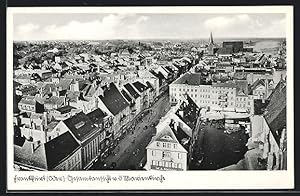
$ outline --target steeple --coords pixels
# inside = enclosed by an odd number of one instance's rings
[[[212,32],[210,32],[209,44],[213,45],[214,43],[213,39]]]

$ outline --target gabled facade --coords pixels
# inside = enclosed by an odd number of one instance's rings
[[[169,125],[165,125],[161,130],[157,130],[157,134],[154,136],[146,148],[147,152],[147,162],[144,168],[147,170],[174,171],[183,171],[187,170],[187,152],[181,144],[177,140],[175,135]]]

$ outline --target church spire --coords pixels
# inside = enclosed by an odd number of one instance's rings
[[[214,43],[212,33],[211,31],[210,34],[209,44],[213,45]]]

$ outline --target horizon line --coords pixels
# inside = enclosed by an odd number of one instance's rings
[[[108,41],[125,40],[131,41],[146,40],[197,40],[197,39],[201,40],[205,39],[209,40],[209,38],[113,38],[109,39],[54,39],[36,40],[13,40],[13,42],[39,41]],[[286,39],[286,37],[218,37],[214,37],[214,40],[225,39]]]

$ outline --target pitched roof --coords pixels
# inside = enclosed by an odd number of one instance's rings
[[[275,139],[278,144],[280,139],[282,129],[286,126],[286,86],[283,82],[279,82],[270,97],[270,101],[267,107],[266,108],[266,113],[264,114],[264,118],[265,118],[272,132]]]
[[[70,112],[72,109],[76,109],[74,107],[68,105],[55,109],[58,111],[62,114]]]
[[[136,92],[136,91],[132,86],[130,83],[128,83],[124,85],[124,89],[125,87],[126,89],[131,95],[133,97],[136,99],[141,96],[138,94],[140,93]]]
[[[36,103],[36,102],[33,96],[23,96],[23,97],[20,101],[19,103],[24,104],[31,105],[35,105]]]
[[[51,96],[50,98],[45,100],[44,103],[45,104],[54,104],[60,106],[64,104],[64,97]]]
[[[45,149],[47,160],[48,170],[50,170],[54,168],[58,165],[67,157],[74,152],[79,148],[79,145],[73,137],[69,132],[65,132],[65,133],[53,139],[46,143],[45,144]]]
[[[107,116],[101,109],[97,108],[97,109],[87,114],[87,115],[92,122],[95,123],[101,123],[103,122],[103,118],[106,116]]]
[[[70,86],[73,81],[73,79],[61,79],[57,85],[56,86],[61,90],[68,90]]]
[[[176,115],[192,129],[194,128],[198,117],[199,108],[189,96],[189,95],[186,94],[185,97],[186,95],[187,102],[182,102],[179,108],[175,113]],[[184,113],[183,114],[181,117],[180,113]]]
[[[152,90],[154,90],[154,88],[150,82],[148,81],[146,81],[146,83],[149,89],[150,88]]]
[[[104,96],[100,95],[99,97],[112,114],[115,115],[117,114],[126,108],[129,104],[126,100],[122,95],[121,93],[117,88],[114,83],[110,83],[109,86],[109,88],[104,90],[103,95],[104,93]]]
[[[147,88],[147,86],[146,86],[140,82],[138,81],[136,82],[134,82],[133,85],[140,93],[144,92]]]
[[[176,137],[175,135],[169,126],[168,124],[167,126],[166,126],[153,137],[153,141],[168,142],[175,143],[179,143],[179,142]]]
[[[65,124],[73,134],[79,141],[84,141],[95,129],[96,128],[92,122],[88,117],[87,115],[82,112],[81,112],[76,115],[63,121]]]
[[[200,85],[202,84],[201,79],[201,74],[197,73],[187,73],[183,75],[172,83],[177,84],[181,84],[196,85]]]
[[[128,102],[131,102],[133,100],[131,98],[126,91],[122,89],[121,92],[125,98],[126,98]]]
[[[180,143],[177,139],[174,133],[168,124],[163,129],[156,133],[156,135],[152,137],[151,141],[150,142],[146,148],[157,149],[161,149],[155,145],[154,144],[155,141],[162,142],[168,142],[176,144],[177,142],[178,146],[179,147],[175,150],[177,151],[184,152],[186,153],[187,151]]]

